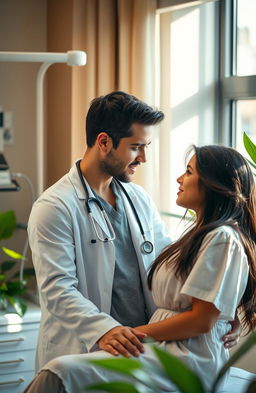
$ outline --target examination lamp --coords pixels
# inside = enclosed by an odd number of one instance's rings
[[[36,125],[37,147],[37,194],[40,195],[44,188],[44,129],[43,108],[44,110],[43,101],[43,78],[49,66],[55,63],[65,63],[70,66],[82,66],[86,64],[86,52],[75,50],[64,53],[38,52],[0,52],[0,62],[41,62],[43,63],[39,69],[37,74],[36,85]]]

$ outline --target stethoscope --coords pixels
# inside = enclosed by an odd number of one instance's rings
[[[87,198],[85,204],[91,224],[93,228],[95,234],[98,240],[102,242],[106,242],[115,240],[116,236],[112,225],[106,212],[98,198],[94,197],[89,197],[88,189],[83,177],[80,167],[80,160],[76,162],[77,170],[83,187]],[[140,247],[142,253],[147,254],[151,254],[154,248],[152,242],[146,240],[145,234],[140,220],[138,214],[132,201],[129,195],[119,180],[115,179],[115,180],[120,187],[124,193],[132,209],[139,227],[141,234],[143,238],[143,242]],[[109,230],[110,237],[104,239],[99,233],[95,224],[95,220],[92,213],[91,206],[92,204],[96,204],[100,211],[102,217],[105,221]],[[92,239],[91,242],[96,243],[96,239]]]

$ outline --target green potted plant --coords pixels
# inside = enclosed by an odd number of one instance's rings
[[[244,131],[243,136],[243,140],[245,148],[247,152],[252,160],[253,161],[248,160],[248,161],[253,168],[256,169],[256,147],[255,145]]]
[[[1,252],[8,256],[8,259],[0,263],[0,309],[5,310],[11,305],[12,311],[16,312],[19,316],[23,316],[25,314],[27,307],[26,302],[22,297],[27,289],[27,278],[35,274],[33,269],[23,269],[23,263],[26,258],[19,253],[18,253],[1,245]],[[0,213],[0,241],[11,238],[12,235],[17,226],[15,213],[11,210]],[[21,264],[20,269],[22,266],[22,274],[18,271],[13,272],[13,269],[17,263]]]

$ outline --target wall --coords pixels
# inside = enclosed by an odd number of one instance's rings
[[[13,112],[14,142],[12,145],[6,145],[4,152],[6,158],[13,172],[21,172],[27,175],[31,180],[34,185],[36,185],[36,165],[35,112],[35,77],[40,64],[34,63],[6,63],[0,62],[0,105],[3,106],[4,110]],[[0,0],[0,51],[46,51],[46,0]],[[28,184],[22,178],[19,182],[22,188],[19,192],[8,193],[0,192],[0,212],[9,209],[14,209],[17,215],[18,221],[26,223],[31,207],[31,195]],[[12,240],[6,241],[5,245],[15,248],[18,252],[22,250],[26,234],[24,231],[19,231]]]
[[[50,186],[70,169],[71,157],[71,104],[72,96],[71,92],[72,74],[72,68],[64,64],[53,64],[47,72],[47,110],[46,131],[47,135],[46,148],[47,155],[46,178],[46,187]],[[47,5],[47,47],[49,52],[66,52],[72,49],[72,28],[73,2],[69,0],[57,1],[59,0],[48,0]]]

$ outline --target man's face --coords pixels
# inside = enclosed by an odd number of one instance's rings
[[[133,136],[120,139],[120,143],[116,149],[112,148],[106,157],[101,166],[103,171],[109,175],[114,177],[123,182],[130,182],[133,175],[136,171],[138,165],[142,163],[146,162],[146,150],[148,146],[151,142],[151,126],[147,126],[136,123],[132,125]]]

